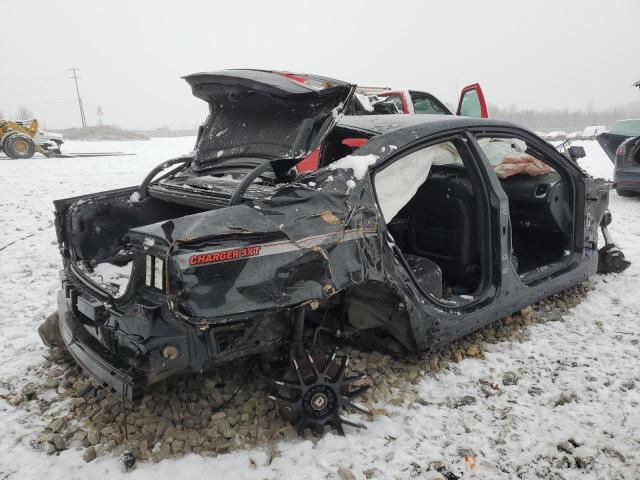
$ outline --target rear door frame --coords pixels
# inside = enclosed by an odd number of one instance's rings
[[[503,198],[495,196],[500,192],[491,183],[491,177],[483,160],[474,147],[468,128],[458,128],[424,138],[401,149],[394,155],[383,163],[375,167],[370,173],[370,181],[376,204],[380,208],[375,186],[375,175],[391,164],[418,150],[444,142],[457,140],[464,142],[472,169],[474,189],[479,189],[483,198],[478,202],[483,204],[486,210],[485,221],[489,224],[479,225],[479,234],[487,235],[488,244],[481,252],[481,262],[488,271],[483,273],[484,288],[481,294],[468,303],[454,306],[449,303],[441,301],[424,291],[413,275],[402,253],[399,248],[394,252],[405,268],[415,288],[436,308],[450,312],[460,312],[481,310],[492,303],[498,298],[501,285],[503,280],[498,261],[500,257],[496,255],[495,241],[500,232],[496,222],[496,212],[502,211],[501,205],[508,202],[506,194],[502,191]],[[391,238],[385,222],[385,232]]]

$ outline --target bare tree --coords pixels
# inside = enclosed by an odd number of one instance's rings
[[[29,108],[25,106],[20,106],[22,107],[19,107],[15,115],[16,116],[16,120],[29,120],[34,118],[34,114]]]
[[[4,112],[1,109],[0,111],[0,120],[4,120],[5,118]]]

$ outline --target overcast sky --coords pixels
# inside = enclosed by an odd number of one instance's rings
[[[640,79],[640,43],[638,27],[640,8],[639,0],[471,1],[303,1],[201,1],[66,1],[0,0],[0,14],[3,45],[0,61],[0,111],[12,115],[21,104],[29,107],[47,127],[63,128],[80,124],[74,89],[67,67],[80,67],[80,87],[88,123],[97,124],[96,109],[101,105],[105,122],[132,128],[154,128],[165,124],[177,129],[196,126],[207,114],[204,104],[192,96],[181,75],[236,67],[269,68],[315,73],[361,84],[411,88],[429,91],[449,103],[455,103],[458,89],[472,82],[480,82],[490,103],[539,108],[602,108],[640,100],[640,93],[630,85]]]

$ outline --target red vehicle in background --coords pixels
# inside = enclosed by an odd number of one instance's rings
[[[423,91],[404,89],[396,89],[372,87],[359,87],[357,90],[358,100],[362,101],[362,95],[368,97],[374,109],[378,101],[392,102],[397,109],[394,113],[415,114],[429,114],[454,115],[447,106],[433,95]],[[475,83],[464,88],[461,92],[456,115],[484,118],[488,118],[488,112],[483,92],[479,84]]]
[[[347,115],[411,114],[454,115],[452,111],[442,102],[433,95],[423,91],[374,87],[358,87],[353,101],[345,110]],[[462,88],[457,109],[455,115],[481,118],[488,118],[488,110],[483,92],[478,82]],[[314,171],[318,168],[319,148],[298,164],[296,168],[299,173]],[[367,141],[363,139],[344,139],[344,144],[354,149],[361,147]],[[283,74],[291,79],[305,83],[305,74]]]

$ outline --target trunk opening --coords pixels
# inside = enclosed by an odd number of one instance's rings
[[[139,200],[136,186],[89,196],[56,201],[56,224],[58,239],[62,246],[64,262],[75,266],[87,279],[113,297],[118,298],[124,294],[131,277],[135,247],[146,250],[162,248],[152,238],[145,239],[141,245],[134,245],[129,234],[131,229],[202,212],[207,209],[173,203],[150,197]]]

